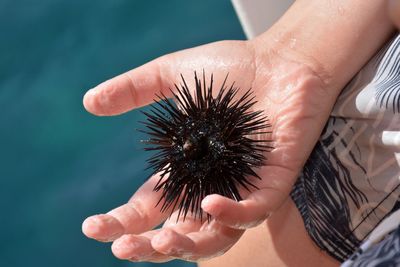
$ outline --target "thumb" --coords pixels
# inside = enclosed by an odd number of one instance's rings
[[[162,93],[169,95],[168,89],[171,85],[172,78],[170,72],[171,64],[165,64],[169,60],[170,55],[165,55],[139,67],[115,77],[100,84],[87,92],[83,99],[83,104],[86,110],[91,113],[100,116],[106,116],[117,115],[145,105],[149,104],[153,101],[155,94]]]

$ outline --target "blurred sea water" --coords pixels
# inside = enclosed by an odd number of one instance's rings
[[[1,146],[0,159],[0,266],[8,267],[37,266],[105,266],[155,266],[149,263],[133,263],[117,260],[110,251],[110,244],[102,244],[85,238],[81,232],[81,223],[87,215],[105,212],[127,201],[132,193],[144,182],[149,173],[144,171],[146,157],[139,140],[143,138],[135,129],[141,127],[138,123],[143,117],[138,110],[116,117],[95,117],[84,111],[82,104],[82,96],[86,90],[107,79],[166,53],[222,39],[245,39],[230,0],[211,0],[195,1],[173,0],[168,1],[148,0],[71,1],[59,0],[0,0],[0,142]],[[195,266],[192,264],[175,261],[161,266]]]

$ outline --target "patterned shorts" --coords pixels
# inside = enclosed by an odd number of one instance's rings
[[[386,218],[400,208],[399,194],[400,190],[400,38],[398,34],[380,50],[358,73],[343,90],[336,103],[330,117],[297,182],[291,195],[302,216],[307,231],[317,245],[342,263],[356,253],[378,225]],[[394,230],[389,238],[381,240],[382,244],[376,247],[386,248],[392,246],[387,244],[392,242],[396,255],[400,255],[399,242],[399,230]],[[371,251],[368,255],[365,251],[360,258],[372,255],[377,258],[380,254]],[[369,265],[353,265],[357,266],[371,266]]]

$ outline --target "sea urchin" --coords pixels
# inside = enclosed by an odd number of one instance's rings
[[[179,88],[176,84],[175,90],[172,94],[178,107],[164,95],[158,96],[158,100],[153,104],[150,112],[143,112],[147,117],[145,133],[149,134],[151,138],[143,141],[150,146],[144,149],[158,151],[148,161],[155,174],[160,172],[160,179],[153,190],[158,191],[163,190],[158,204],[163,202],[161,209],[163,212],[172,207],[172,211],[179,208],[178,217],[183,216],[184,220],[189,211],[202,220],[202,213],[200,205],[202,199],[209,194],[218,194],[238,201],[242,199],[238,189],[240,186],[250,191],[250,187],[258,188],[250,181],[249,176],[260,178],[252,168],[263,166],[265,159],[264,153],[272,147],[267,144],[268,140],[262,140],[254,138],[268,132],[265,130],[270,127],[267,117],[263,115],[263,111],[251,111],[256,101],[250,89],[239,97],[238,93],[239,89],[232,84],[229,88],[225,86],[227,76],[215,98],[213,95],[213,75],[209,86],[206,85],[204,71],[202,81],[195,75],[195,88],[193,97],[182,75],[182,83]]]

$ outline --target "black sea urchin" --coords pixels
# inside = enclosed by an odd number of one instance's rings
[[[180,88],[176,85],[173,94],[177,107],[164,95],[158,96],[158,100],[152,107],[150,113],[144,112],[147,117],[147,122],[143,122],[151,139],[143,141],[150,145],[146,150],[154,150],[159,151],[148,160],[149,168],[153,168],[155,173],[160,172],[161,177],[153,190],[157,191],[162,190],[162,195],[157,205],[164,200],[160,211],[173,207],[172,210],[179,209],[178,216],[185,218],[189,211],[202,220],[202,212],[200,207],[201,199],[210,194],[218,194],[240,201],[241,197],[237,187],[241,186],[248,190],[252,187],[258,188],[249,180],[249,176],[259,177],[251,168],[263,166],[265,160],[264,152],[269,150],[268,140],[255,139],[256,135],[267,133],[265,129],[270,127],[268,120],[261,111],[250,110],[256,102],[250,90],[246,91],[241,97],[237,97],[239,89],[232,84],[229,88],[225,87],[226,77],[216,97],[213,97],[213,75],[208,89],[205,80],[205,76],[203,71],[203,82],[195,75],[195,89],[193,97],[183,77]]]

